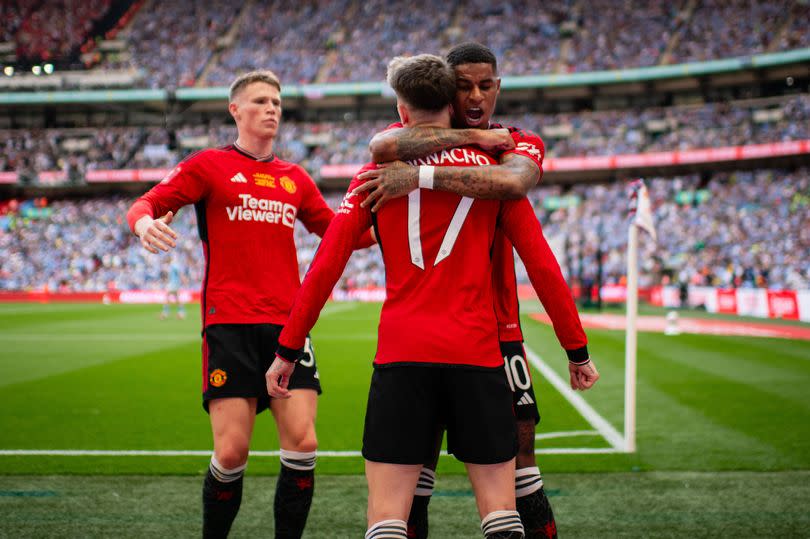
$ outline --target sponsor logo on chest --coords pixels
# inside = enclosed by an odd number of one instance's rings
[[[226,211],[230,221],[250,221],[263,223],[280,224],[290,228],[294,228],[297,213],[297,208],[295,205],[277,200],[257,197],[247,193],[240,193],[238,196],[240,204],[226,207]]]

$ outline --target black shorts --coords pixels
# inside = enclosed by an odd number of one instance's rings
[[[500,345],[501,353],[504,359],[505,370],[509,383],[513,390],[513,403],[516,417],[518,421],[534,420],[535,424],[539,423],[540,417],[528,363],[522,341],[501,341]]]
[[[205,329],[203,337],[203,406],[208,412],[208,404],[211,399],[234,397],[257,398],[257,414],[269,408],[270,398],[267,392],[265,374],[274,359],[282,326],[273,324],[218,324],[209,326]],[[311,341],[308,336],[304,356],[296,366],[289,385],[289,389],[312,389],[321,394],[321,387]]]
[[[437,434],[444,425],[447,431],[448,451],[462,462],[478,464],[492,464],[508,461],[517,454],[516,422],[512,406],[512,392],[500,367],[490,369],[458,366],[406,364],[408,365],[374,366],[366,413],[362,455],[370,461],[398,464],[421,464],[431,461],[435,454]]]

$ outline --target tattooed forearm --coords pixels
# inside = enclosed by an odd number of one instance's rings
[[[458,130],[426,127],[428,128],[417,128],[405,129],[402,137],[397,139],[396,148],[399,160],[408,160],[414,159],[447,149],[456,147],[471,143],[471,138],[469,130]]]
[[[539,170],[531,161],[525,158],[511,160],[503,164],[478,167],[436,167],[434,174],[434,189],[453,192],[460,195],[481,199],[514,199],[523,197],[539,178]]]
[[[442,128],[424,127],[394,129],[377,134],[371,141],[369,145],[373,160],[378,163],[396,160],[411,160],[447,149],[475,143],[477,134],[475,130],[465,129],[458,130]]]

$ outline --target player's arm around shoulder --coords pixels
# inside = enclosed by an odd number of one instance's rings
[[[394,161],[408,161],[429,155],[440,151],[463,146],[480,146],[484,151],[493,152],[504,151],[514,146],[510,141],[511,137],[507,130],[503,129],[484,130],[480,129],[460,129],[429,127],[404,127],[401,123],[392,124],[383,131],[374,135],[369,144],[369,149],[374,163],[384,163]]]

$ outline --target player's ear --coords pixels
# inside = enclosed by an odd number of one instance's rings
[[[496,77],[496,94],[499,93],[501,85],[501,80],[499,76],[497,79]]]
[[[236,122],[237,120],[238,122],[238,105],[234,102],[230,102],[228,106],[228,108],[229,112]]]
[[[404,125],[407,125],[409,121],[409,115],[407,107],[398,101],[397,106],[397,111],[399,115],[401,123]]]

